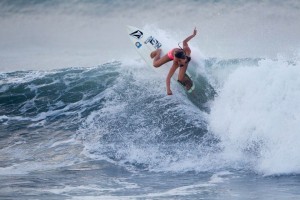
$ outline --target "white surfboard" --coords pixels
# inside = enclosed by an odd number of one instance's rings
[[[127,30],[129,37],[137,51],[149,66],[154,68],[153,65],[153,61],[150,56],[151,52],[159,48],[162,49],[162,55],[167,53],[169,51],[163,45],[163,43],[156,38],[156,37],[149,34],[138,28],[131,26],[127,26]],[[187,71],[185,75],[185,80],[184,80],[186,84],[185,86],[181,83],[178,82],[188,93],[191,93],[195,88],[195,86],[191,77],[189,73]],[[177,83],[177,81],[177,77],[178,73],[175,73],[172,78],[176,80]],[[167,65],[170,69],[171,65],[171,62],[164,64]]]

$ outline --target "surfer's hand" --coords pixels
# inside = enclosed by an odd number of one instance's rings
[[[167,95],[172,95],[172,91],[170,90],[168,90],[167,93]]]
[[[193,33],[194,37],[197,33],[197,30],[195,26]]]

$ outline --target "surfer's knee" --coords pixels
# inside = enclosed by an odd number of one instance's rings
[[[157,68],[161,66],[159,63],[155,62],[153,62],[153,66],[156,68]]]
[[[159,59],[161,51],[161,49],[157,49],[153,51],[152,51],[150,55],[150,56],[152,60],[153,58],[157,60],[158,59]]]

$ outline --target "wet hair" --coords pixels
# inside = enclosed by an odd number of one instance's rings
[[[175,57],[181,59],[185,59],[186,57],[185,53],[183,52],[185,51],[180,50],[175,52]]]

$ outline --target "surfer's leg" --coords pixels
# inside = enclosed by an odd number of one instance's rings
[[[161,51],[161,49],[156,49],[158,50],[153,51],[150,56],[154,58],[153,61],[153,66],[157,68],[170,61],[172,60],[168,57],[168,55],[167,54],[162,57],[160,57]]]
[[[157,68],[170,61],[172,60],[167,56],[169,55],[164,55],[164,56],[160,58],[159,57],[156,61],[154,57],[153,63],[153,66]]]
[[[179,69],[178,80],[180,81],[184,81],[184,77],[187,69],[187,65],[183,67],[180,67]]]
[[[187,66],[183,67],[181,67],[179,71],[178,80],[178,82],[182,84],[186,89],[186,90],[190,90],[190,89],[193,85],[193,83],[190,78],[186,75]]]
[[[152,59],[157,56],[160,56],[161,49],[157,49],[153,51],[152,51],[150,55],[151,59]]]

